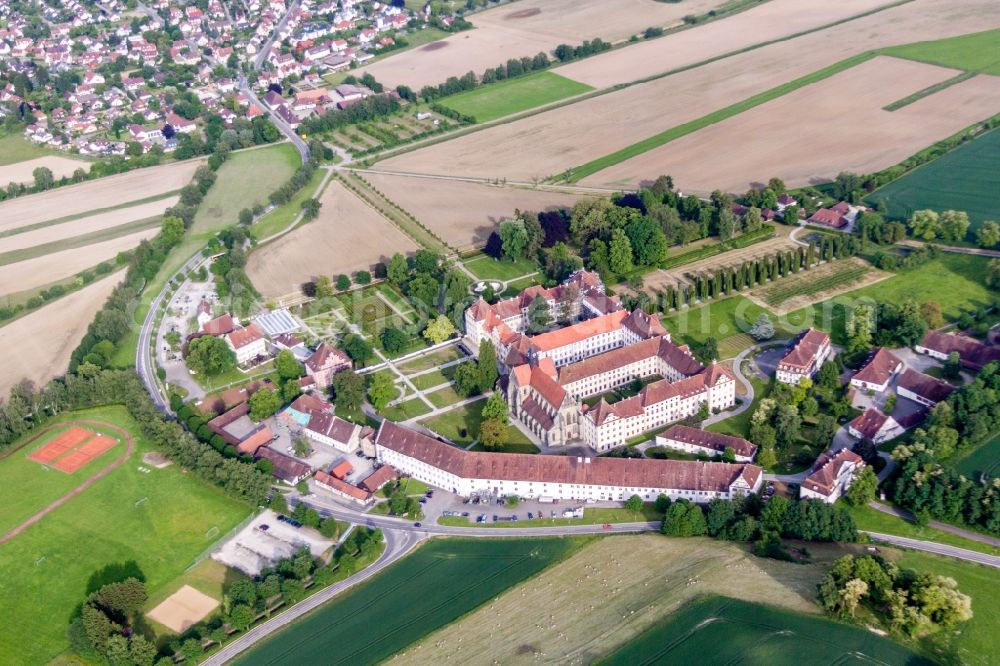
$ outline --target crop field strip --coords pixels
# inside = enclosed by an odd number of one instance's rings
[[[579,103],[596,97],[614,93],[633,86],[654,82],[660,79],[684,73],[743,54],[798,38],[907,4],[916,0],[897,0],[848,17],[842,18],[817,26],[751,44],[747,46],[715,54],[705,58],[637,79],[626,81],[617,81],[612,85],[601,87],[593,92],[508,116],[491,122],[471,125],[443,136],[435,137],[415,145],[405,146],[400,149],[388,151],[379,155],[375,161],[387,160],[417,150],[462,137],[475,132],[516,122],[541,114]],[[584,59],[565,66],[586,65],[590,59]],[[573,75],[569,74],[566,78],[573,79]],[[558,176],[549,180],[559,180]]]
[[[954,77],[945,81],[930,86],[883,107],[883,110],[892,112],[905,107],[919,100],[976,76],[977,72],[962,72]]]
[[[315,663],[345,664],[381,662],[432,631],[448,624],[512,586],[569,554],[579,542],[562,539],[513,540],[506,543],[507,548],[499,555],[495,543],[466,539],[433,540],[374,578],[338,597],[238,659],[237,664]],[[372,625],[370,617],[379,617],[381,622]]]
[[[441,105],[474,118],[478,122],[485,122],[592,91],[594,87],[566,78],[549,70],[545,70],[497,83],[484,86],[442,99]]]
[[[99,215],[156,202],[165,201],[176,197],[180,190],[176,190],[104,208],[93,209],[82,214],[71,215],[9,229],[0,230],[0,238],[13,236],[69,222],[84,221]],[[164,209],[171,205],[165,202]]]
[[[796,296],[805,296],[843,286],[857,281],[872,269],[864,266],[840,264],[840,269],[820,276],[807,272],[803,272],[796,275],[786,277],[768,285],[765,291],[764,300],[770,306],[777,306]]]
[[[915,210],[930,209],[941,211],[951,209],[968,212],[974,231],[984,220],[997,220],[1000,207],[1000,171],[996,166],[1000,158],[1000,128],[984,133],[904,175],[866,197],[866,202],[874,206],[880,199],[886,203],[888,217],[898,219],[909,218]]]
[[[932,663],[904,647],[864,629],[823,619],[799,615],[767,606],[719,597],[711,597],[684,607],[665,622],[654,627],[600,663],[610,666],[650,666],[696,662],[709,653],[719,663],[767,663],[776,666],[807,666],[823,664],[840,664],[858,661],[873,663],[923,665]]]
[[[155,228],[160,226],[162,218],[158,216],[144,219],[109,228],[25,248],[0,253],[0,266],[27,260],[57,252],[89,246],[94,243],[112,240],[140,231]]]

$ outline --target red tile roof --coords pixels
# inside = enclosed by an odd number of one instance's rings
[[[237,451],[242,454],[244,453],[255,454],[259,449],[272,441],[274,437],[273,433],[265,424],[244,439],[237,445]]]
[[[900,359],[884,348],[879,348],[870,355],[861,369],[854,375],[853,379],[871,384],[881,385],[887,382],[902,363]]]
[[[548,351],[573,344],[592,337],[620,329],[624,320],[628,317],[628,313],[623,310],[617,311],[549,332],[534,336],[530,338],[531,345],[540,352]]]
[[[951,333],[944,333],[932,330],[927,332],[920,346],[948,356],[951,352],[958,352],[963,366],[969,369],[978,370],[989,363],[1000,360],[1000,348],[982,343],[972,338],[963,335]]]
[[[753,488],[762,474],[761,468],[754,465],[687,461],[609,458],[580,459],[575,456],[565,456],[471,452],[448,445],[428,436],[384,420],[376,436],[377,445],[451,473],[461,478],[551,483],[727,492],[732,484],[742,478]]]
[[[956,389],[946,382],[908,368],[902,374],[898,382],[898,388],[908,390],[932,403],[936,403],[945,399]]]
[[[345,479],[348,474],[353,471],[353,467],[349,461],[343,460],[334,467],[330,469],[329,473],[333,476],[340,479]]]
[[[325,486],[338,492],[363,502],[367,502],[371,496],[371,493],[332,476],[322,471],[316,471],[314,478],[318,484]]]
[[[263,334],[256,324],[252,323],[245,328],[234,330],[227,335],[229,341],[235,349],[240,349],[263,339]]]
[[[219,336],[227,334],[235,330],[236,326],[234,321],[230,314],[226,314],[209,321],[202,327],[202,332],[212,336]]]
[[[305,362],[306,367],[311,371],[316,372],[327,368],[340,366],[351,367],[351,359],[342,351],[324,342],[323,341]]]
[[[806,478],[803,486],[810,490],[826,496],[832,495],[837,485],[837,479],[841,476],[843,465],[848,464],[859,465],[863,463],[862,457],[847,449],[841,449],[832,456],[824,453],[818,457]]]
[[[809,328],[798,336],[789,352],[779,361],[779,367],[784,366],[804,372],[811,370],[821,348],[830,344],[830,339],[827,334],[812,328]]]
[[[357,484],[360,488],[369,492],[373,493],[385,485],[398,477],[398,472],[391,465],[383,465]]]
[[[757,446],[744,438],[715,433],[683,425],[674,425],[660,435],[664,438],[715,450],[721,453],[728,447],[733,448],[736,454],[742,456],[753,457],[757,451]]]
[[[850,426],[863,437],[869,439],[873,439],[878,433],[890,417],[877,409],[870,407],[852,421],[851,420]]]
[[[310,466],[289,456],[282,454],[267,447],[262,447],[257,450],[256,456],[271,461],[273,468],[272,474],[276,477],[290,483],[307,476],[311,473],[312,469]]]

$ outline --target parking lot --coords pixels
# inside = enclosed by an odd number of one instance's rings
[[[296,527],[286,522],[280,521],[277,514],[269,510],[265,510],[212,554],[212,558],[230,567],[238,569],[251,576],[256,576],[263,569],[281,559],[289,557],[300,547],[306,546],[315,557],[319,557],[334,545],[335,541],[323,538],[316,530],[304,527]]]
[[[560,519],[574,517],[563,513],[577,509],[581,518],[584,507],[608,507],[617,508],[623,505],[619,502],[590,502],[561,500],[552,503],[521,499],[516,506],[511,506],[501,498],[485,494],[464,498],[442,490],[434,489],[431,497],[422,502],[424,521],[434,524],[440,516],[466,516],[471,523],[481,522],[485,523],[532,520],[540,518],[551,519],[555,518]]]

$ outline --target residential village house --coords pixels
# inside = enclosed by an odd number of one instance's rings
[[[798,385],[805,378],[812,378],[823,364],[830,356],[832,352],[830,337],[826,333],[810,328],[798,335],[793,342],[789,352],[779,360],[776,370],[776,381],[794,385]]]

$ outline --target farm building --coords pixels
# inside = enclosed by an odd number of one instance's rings
[[[883,393],[887,388],[890,381],[903,368],[903,363],[895,355],[883,348],[879,348],[869,356],[865,363],[851,379],[850,385],[862,391],[872,391],[876,393]]]
[[[655,440],[657,445],[688,453],[703,454],[713,456],[722,455],[727,448],[733,448],[736,462],[752,462],[757,452],[757,446],[744,438],[709,432],[701,429],[682,425],[674,425],[660,435],[656,436]]]
[[[959,334],[947,333],[931,330],[925,336],[921,343],[915,346],[916,352],[929,355],[940,360],[947,360],[951,352],[958,352],[962,366],[970,370],[979,370],[990,362],[1000,361],[1000,347],[983,344],[972,338]]]
[[[870,407],[862,414],[850,422],[847,427],[850,435],[856,438],[863,439],[879,444],[890,440],[902,434],[904,429],[893,417],[885,414],[877,409]]]
[[[908,368],[901,375],[897,385],[897,394],[901,397],[907,398],[926,406],[930,407],[947,398],[955,389],[946,382]]]

